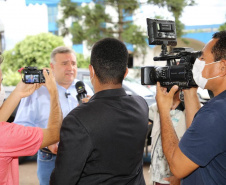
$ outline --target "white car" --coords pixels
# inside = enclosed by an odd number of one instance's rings
[[[141,85],[141,82],[138,80],[128,77],[126,77],[123,81],[122,87],[123,87],[128,95],[138,95],[143,97],[146,101],[149,107],[152,103],[154,103],[156,102],[155,97],[155,92],[154,92],[145,86]],[[78,69],[77,72],[77,79],[78,79],[84,82],[92,88],[93,88],[91,83],[90,81],[89,70],[87,69]]]

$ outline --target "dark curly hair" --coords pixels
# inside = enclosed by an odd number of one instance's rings
[[[212,53],[214,57],[215,62],[216,61],[220,61],[218,60],[225,59],[226,61],[226,30],[224,31],[222,31],[214,33],[212,37],[214,39],[218,39],[216,43],[215,44],[212,49]]]
[[[101,83],[104,84],[108,83],[117,84],[122,83],[127,66],[128,60],[128,52],[126,47],[124,43],[116,39],[112,38],[104,38],[95,43],[92,49],[91,54],[91,64],[93,67],[95,71],[95,73]]]

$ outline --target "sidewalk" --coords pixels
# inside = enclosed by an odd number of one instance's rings
[[[37,167],[37,165],[36,161],[27,161],[19,165],[19,178],[20,176],[19,184],[22,185],[39,185],[39,184],[36,171]],[[149,177],[148,170],[150,165],[149,163],[145,163],[143,168],[144,172],[144,176],[146,184],[147,185],[149,185]]]

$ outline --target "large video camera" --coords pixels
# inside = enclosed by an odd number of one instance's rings
[[[24,83],[28,84],[39,83],[45,83],[45,79],[43,74],[43,70],[38,70],[37,67],[25,67],[23,70],[24,75],[23,79],[22,79]]]
[[[162,87],[166,87],[169,89],[174,85],[178,85],[180,89],[184,89],[193,87],[197,87],[197,86],[193,78],[192,70],[195,60],[201,56],[202,51],[195,51],[191,48],[175,48],[169,53],[167,53],[167,46],[176,46],[177,44],[175,23],[174,21],[153,19],[147,18],[147,22],[149,41],[149,45],[162,45],[161,48],[162,50],[159,57],[154,57],[153,60],[156,61],[167,61],[167,65],[163,67],[153,66],[147,66],[141,68],[141,81],[142,85],[155,85],[159,81]]]

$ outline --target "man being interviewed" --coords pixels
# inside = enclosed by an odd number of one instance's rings
[[[89,67],[91,80],[95,93],[88,103],[83,104],[68,114],[64,120],[60,135],[60,141],[55,168],[51,176],[50,184],[55,185],[68,185],[70,184],[88,185],[132,184],[137,184],[141,185],[145,184],[143,173],[143,155],[145,139],[148,125],[148,108],[147,104],[143,98],[138,96],[128,96],[122,86],[122,82],[128,71],[127,65],[128,57],[128,52],[126,47],[121,41],[111,38],[106,38],[99,41],[93,46],[91,54],[91,63]]]

